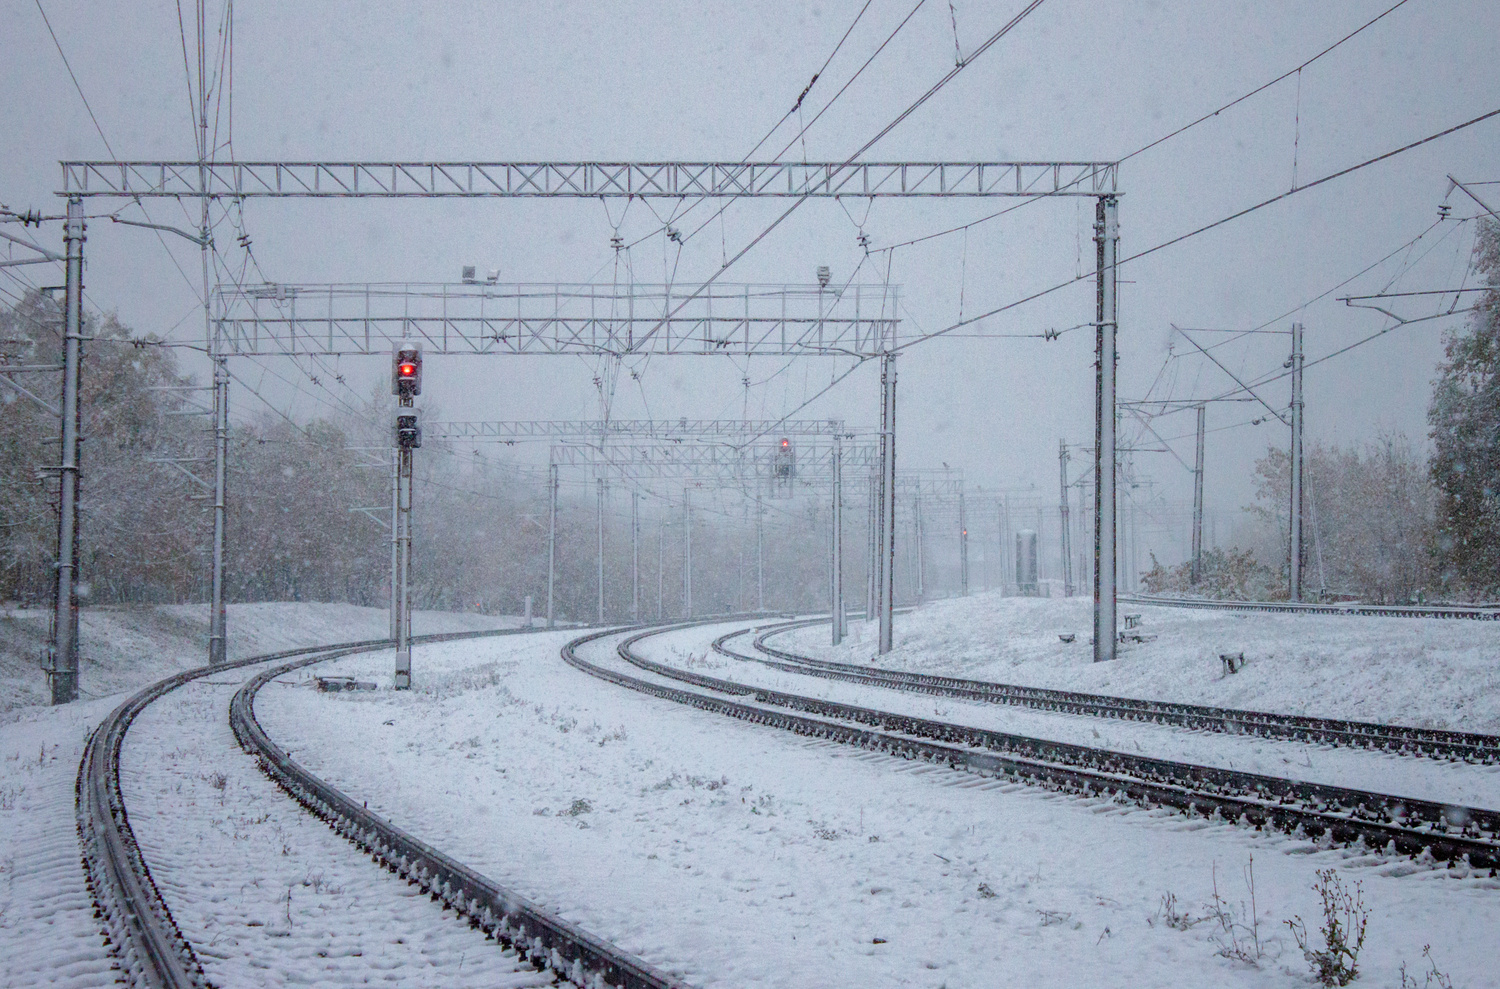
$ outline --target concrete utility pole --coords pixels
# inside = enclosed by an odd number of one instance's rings
[[[658,588],[656,617],[657,621],[663,620],[664,614],[664,558],[665,536],[667,524],[664,512],[659,517],[658,562],[657,568],[658,582]]]
[[[889,653],[893,646],[893,615],[895,516],[896,426],[896,378],[895,353],[887,352],[882,357],[881,486],[879,568],[879,654]]]
[[[633,623],[639,623],[641,619],[640,609],[639,540],[640,533],[639,518],[639,492],[632,489],[631,498],[631,529],[632,551],[632,605],[631,614]]]
[[[1095,534],[1094,559],[1094,661],[1110,661],[1116,657],[1117,636],[1116,441],[1117,308],[1118,202],[1115,195],[1097,197],[1095,230],[1097,319],[1096,340]]]
[[[1196,409],[1196,454],[1194,472],[1194,494],[1193,511],[1191,583],[1196,586],[1202,578],[1203,524],[1204,507],[1203,502],[1206,406],[1200,403]]]
[[[553,462],[549,467],[548,479],[549,501],[548,550],[547,603],[547,628],[555,628],[555,602],[556,552],[556,526],[559,478],[557,465]]]
[[[78,505],[80,490],[79,444],[81,413],[79,398],[81,376],[83,247],[86,227],[82,201],[75,197],[68,199],[64,231],[66,276],[63,346],[63,371],[60,432],[58,541],[51,637],[47,652],[47,669],[51,704],[58,705],[78,699],[78,622],[79,542]]]
[[[1291,429],[1289,575],[1289,599],[1296,602],[1302,600],[1303,489],[1303,324],[1294,322],[1292,329],[1291,377],[1292,382]]]
[[[692,512],[689,488],[684,488],[684,502],[683,582],[683,606],[685,619],[692,619]]]
[[[966,597],[969,593],[969,566],[967,521],[966,517],[964,493],[960,490],[958,496],[958,505],[960,573],[960,595]]]
[[[1071,551],[1070,508],[1068,494],[1067,466],[1069,458],[1068,448],[1065,440],[1059,440],[1060,493],[1060,518],[1061,552],[1065,597],[1071,597],[1075,592],[1075,585]]]
[[[605,577],[604,554],[604,530],[605,482],[601,476],[597,481],[597,533],[596,554],[597,560],[598,620],[601,625],[605,619]]]

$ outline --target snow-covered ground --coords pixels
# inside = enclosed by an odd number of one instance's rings
[[[86,661],[80,676],[86,700],[55,708],[40,706],[42,678],[33,660],[0,668],[0,845],[0,989],[36,985],[98,986],[108,982],[109,962],[80,867],[74,815],[74,782],[85,736],[126,694],[168,674],[203,663],[202,609],[199,608],[86,609],[81,621]],[[387,617],[382,609],[320,604],[263,604],[230,606],[231,656],[385,635]],[[496,627],[510,623],[482,616],[417,613],[413,622],[418,633]],[[0,620],[0,628],[14,640],[31,632],[37,613],[16,613]]]
[[[1020,735],[1171,760],[1348,787],[1470,807],[1500,808],[1500,765],[1480,766],[1368,750],[1244,736],[943,697],[783,672],[755,662],[730,659],[715,653],[651,645],[646,656],[676,667],[787,692]],[[730,644],[738,651],[750,652],[751,637],[743,637]]]
[[[554,980],[484,937],[416,888],[384,869],[282,793],[238,747],[226,718],[230,698],[249,674],[238,672],[196,681],[169,694],[145,709],[129,732],[122,750],[122,787],[134,831],[163,896],[213,984],[228,987],[276,987],[292,984],[351,986],[370,983],[477,988],[551,985]]]
[[[207,663],[207,607],[203,605],[171,605],[167,606],[113,606],[81,609],[80,618],[80,696],[88,699],[130,691],[187,668]],[[388,610],[344,604],[275,602],[229,605],[229,656],[236,658],[312,644],[384,637],[389,634]],[[0,723],[13,719],[18,709],[47,703],[46,680],[40,669],[40,655],[49,628],[50,610],[0,610]],[[417,611],[413,615],[414,633],[473,630],[515,626],[519,621],[482,615]]]
[[[816,657],[1002,682],[1134,697],[1500,734],[1500,622],[1326,615],[1238,613],[1121,604],[1120,612],[1142,615],[1141,631],[1159,637],[1150,643],[1122,645],[1117,662],[1092,663],[1092,602],[1088,599],[1007,598],[995,593],[935,602],[894,618],[894,650],[877,660],[873,625],[851,621],[851,636],[838,648],[831,647],[826,624],[776,636],[772,644]],[[1225,676],[1219,654],[1243,652],[1248,663],[1240,673]],[[1061,633],[1076,633],[1074,643],[1060,642]]]
[[[612,686],[563,665],[556,653],[566,634],[421,647],[414,657],[416,690],[327,696],[297,684],[270,685],[257,705],[261,721],[301,762],[420,837],[597,934],[700,986],[733,986],[1308,986],[1308,968],[1282,922],[1299,915],[1317,927],[1316,869],[1335,867],[1347,884],[1361,883],[1371,919],[1361,964],[1366,985],[1396,985],[1401,962],[1420,973],[1424,943],[1457,987],[1496,985],[1488,943],[1500,923],[1500,882],[1459,877],[1400,859],[1321,849],[1298,839],[1044,791],[855,750],[705,713]],[[665,655],[702,657],[721,626],[666,635],[648,647]],[[1166,896],[1197,920],[1211,913],[1215,884],[1232,931],[1213,918],[1174,928],[1163,905]],[[1255,964],[1228,957],[1257,921],[1263,949]],[[353,657],[330,665],[342,672],[374,676],[384,669],[379,657]],[[586,658],[606,660],[615,643],[608,639],[586,648]],[[1254,910],[1246,879],[1253,856]]]

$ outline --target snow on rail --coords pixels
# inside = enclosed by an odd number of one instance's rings
[[[76,813],[85,873],[108,941],[125,983],[135,987],[195,989],[209,985],[194,949],[181,932],[151,874],[131,829],[120,784],[120,753],[125,734],[141,711],[164,695],[200,677],[257,664],[297,658],[253,678],[234,698],[230,716],[236,735],[269,776],[332,827],[505,943],[511,944],[535,965],[575,984],[623,989],[684,989],[680,983],[495,884],[356,805],[336,789],[306,772],[263,734],[253,715],[254,692],[267,680],[286,671],[391,644],[381,639],[283,651],[177,673],[140,691],[118,706],[88,738],[77,778]],[[529,632],[529,628],[418,635],[413,642],[438,642]]]
[[[1500,606],[1398,605],[1372,605],[1360,603],[1336,603],[1235,601],[1203,598],[1182,598],[1142,594],[1118,596],[1120,603],[1140,604],[1199,609],[1255,612],[1329,614],[1375,617],[1440,618],[1489,621],[1500,620]]]
[[[822,618],[731,632],[714,640],[713,650],[732,658],[759,663],[789,672],[993,703],[1011,704],[1052,711],[1168,724],[1185,728],[1371,749],[1485,764],[1500,762],[1500,736],[1404,725],[1317,717],[1114,696],[945,676],[823,660],[769,645],[770,637],[828,621]],[[728,641],[758,631],[753,647],[773,658],[767,659],[730,650]]]
[[[757,723],[903,757],[940,763],[986,775],[1007,775],[1064,792],[1120,797],[1149,806],[1169,806],[1188,813],[1312,835],[1407,855],[1429,854],[1435,859],[1493,872],[1500,870],[1500,813],[1223,769],[1131,755],[1084,746],[1042,740],[765,689],[682,670],[644,658],[632,649],[639,641],[664,630],[640,632],[620,642],[617,652],[626,662],[648,672],[743,699],[747,702],[697,693],[614,671],[579,658],[575,648],[611,633],[592,633],[564,646],[563,660],[582,671],[636,691]]]

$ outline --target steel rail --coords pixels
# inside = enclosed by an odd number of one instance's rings
[[[528,959],[538,970],[549,969],[565,980],[593,989],[685,989],[685,983],[571,924],[551,912],[473,870],[389,822],[298,764],[264,732],[253,712],[257,692],[273,678],[325,659],[311,656],[259,673],[237,692],[230,705],[230,723],[244,750],[256,758],[263,772],[306,809],[380,863],[467,918],[471,924]]]
[[[1168,806],[1187,813],[1353,844],[1414,856],[1425,852],[1437,860],[1500,874],[1500,812],[1444,804],[1042,740],[765,689],[681,670],[641,657],[632,647],[658,631],[649,630],[626,637],[615,650],[622,659],[640,669],[729,695],[717,697],[643,679],[588,662],[577,655],[577,647],[613,633],[600,631],[569,642],[561,651],[565,662],[604,680],[675,702],[802,734],[913,759],[921,759],[984,775],[1006,775],[1056,790],[1132,801],[1149,807]]]
[[[131,829],[119,780],[120,753],[125,734],[138,714],[159,697],[191,681],[221,671],[289,657],[337,650],[335,645],[291,650],[183,671],[144,688],[118,706],[89,734],[81,760],[75,788],[75,810],[83,868],[107,941],[128,985],[183,989],[208,985],[194,950],[181,933],[153,879]],[[386,644],[384,639],[344,645],[350,650]]]
[[[1146,595],[1119,595],[1118,600],[1123,603],[1196,609],[1252,612],[1329,614],[1373,617],[1436,618],[1490,621],[1500,620],[1500,606],[1398,605],[1372,605],[1359,603],[1327,604],[1295,602],[1238,601]]]
[[[1175,727],[1356,748],[1482,764],[1500,764],[1500,736],[1389,724],[1131,698],[977,680],[823,660],[769,645],[768,638],[827,620],[813,619],[730,632],[714,641],[713,650],[731,658],[758,663],[781,671],[989,703],[1000,703],[1064,713],[1170,725]],[[759,631],[752,645],[766,657],[731,650],[729,640]]]
[[[286,650],[183,671],[144,688],[116,707],[87,737],[75,786],[75,811],[83,869],[103,932],[125,985],[155,989],[198,989],[209,985],[192,945],[183,936],[158,888],[133,834],[120,784],[120,752],[126,732],[143,709],[171,691],[201,677],[258,664],[304,656],[293,668],[393,644],[387,638]],[[531,628],[433,634],[412,637],[417,644],[529,632]]]

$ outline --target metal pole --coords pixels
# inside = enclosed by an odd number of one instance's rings
[[[547,625],[549,629],[555,627],[554,597],[556,569],[556,529],[558,490],[559,482],[557,464],[549,464],[549,482],[548,570],[547,585]]]
[[[63,372],[60,433],[58,541],[51,637],[48,647],[47,668],[51,705],[69,703],[78,697],[78,586],[79,548],[78,504],[80,492],[79,440],[81,411],[79,397],[81,378],[83,244],[86,230],[82,200],[74,196],[67,202],[67,217],[64,229],[66,264],[66,276],[63,346]]]
[[[391,503],[390,548],[391,554],[389,618],[390,637],[393,641],[398,637],[399,608],[399,450],[393,445],[391,452]]]
[[[879,486],[878,469],[872,469],[869,479],[867,501],[866,562],[866,589],[865,620],[872,620],[875,614],[876,570],[877,560],[876,542],[878,490]]]
[[[1044,558],[1044,512],[1042,506],[1037,507],[1037,521],[1035,529],[1037,536],[1037,574],[1039,589],[1039,594],[1044,572],[1043,562]]]
[[[757,611],[765,611],[764,590],[764,544],[763,522],[764,514],[761,496],[757,494],[755,505],[756,517],[756,576],[757,598]]]
[[[960,596],[968,596],[969,590],[969,566],[966,509],[964,493],[960,488],[958,496],[959,533],[960,567]]]
[[[631,496],[632,582],[632,622],[640,623],[639,537],[640,533],[639,522],[639,492],[633,490]]]
[[[1009,543],[1010,535],[1010,526],[1008,502],[1008,498],[1002,495],[997,522],[999,530],[1000,554],[1002,569],[1002,594],[1008,593],[1008,587],[1011,577],[1015,576],[1016,570],[1012,557],[1014,552],[1013,546]]]
[[[893,615],[895,519],[896,418],[896,380],[895,353],[888,352],[882,355],[882,451],[880,572],[881,586],[879,591],[880,621],[878,653],[883,654],[890,652],[893,646]]]
[[[692,559],[692,512],[690,500],[690,489],[684,488],[684,532],[683,555],[683,599],[684,617],[690,619],[692,615],[692,588],[691,581]]]
[[[211,664],[223,663],[227,656],[227,614],[225,600],[225,551],[227,512],[227,467],[229,420],[229,378],[226,356],[216,355],[214,371],[214,423],[215,471],[213,539],[212,556],[212,594],[209,657]]]
[[[1294,602],[1302,599],[1303,497],[1303,325],[1295,322],[1292,327],[1292,398],[1291,407],[1292,421],[1290,499],[1289,581],[1289,599]]]
[[[917,599],[919,604],[925,601],[925,562],[924,529],[921,508],[920,492],[914,499],[913,510],[915,533],[916,572],[917,582]]]
[[[604,521],[605,483],[602,477],[597,479],[597,542],[596,547],[598,598],[598,621],[603,624],[605,616],[605,577],[604,554]]]
[[[1196,452],[1194,472],[1194,497],[1193,510],[1191,584],[1197,585],[1202,577],[1203,525],[1203,496],[1206,406],[1200,403],[1197,407]]]
[[[398,443],[399,471],[398,495],[399,537],[399,557],[398,592],[399,606],[394,679],[394,689],[409,689],[411,685],[411,623],[410,600],[410,571],[412,547],[412,531],[411,527],[413,450]],[[410,398],[402,398],[402,407],[410,407]]]
[[[1060,493],[1060,518],[1061,552],[1065,597],[1072,597],[1075,592],[1075,584],[1071,553],[1070,508],[1068,494],[1067,467],[1069,456],[1066,440],[1059,440]]]
[[[841,482],[842,468],[841,437],[836,433],[833,438],[833,447],[831,461],[831,480],[832,494],[830,532],[830,621],[832,646],[840,645],[844,634],[843,621],[842,552],[842,493]]]
[[[1117,197],[1110,195],[1097,197],[1095,226],[1097,319],[1096,344],[1096,399],[1094,583],[1094,661],[1107,661],[1116,658],[1117,635],[1116,438],[1116,383],[1117,279],[1116,266],[1118,247]]]
[[[210,620],[208,657],[210,664],[220,664],[226,659],[227,631],[227,616],[224,599],[224,585],[229,378],[226,357],[220,353],[218,335],[213,331],[211,307],[210,254],[211,248],[210,199],[207,193],[207,169],[210,152],[207,113],[208,99],[206,67],[205,6],[201,0],[197,6],[198,101],[197,111],[200,189],[206,193],[200,197],[201,209],[199,239],[203,289],[203,308],[206,346],[214,367],[214,454],[215,468]]]
[[[658,563],[657,569],[658,581],[658,594],[656,614],[657,621],[661,621],[664,616],[664,557],[665,535],[667,524],[665,514],[662,514],[659,518]]]

